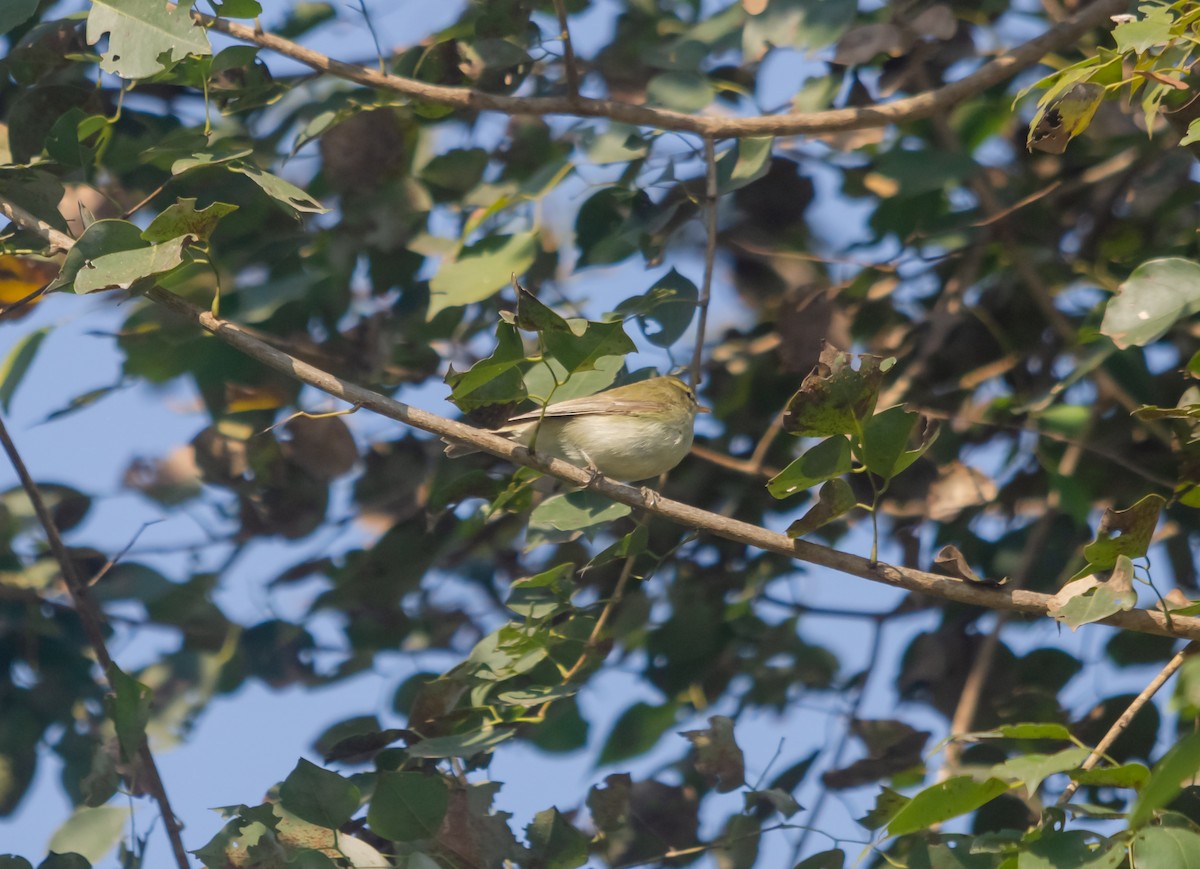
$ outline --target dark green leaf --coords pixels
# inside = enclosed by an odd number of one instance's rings
[[[931,446],[938,433],[937,426],[926,423],[913,449],[908,448],[918,425],[922,420],[920,414],[908,412],[901,406],[894,406],[872,416],[865,424],[863,434],[862,458],[869,471],[885,480],[889,480],[907,468]]]
[[[39,864],[38,869],[90,869],[91,863],[84,857],[77,853],[51,853]],[[0,869],[3,869],[3,861],[0,859]]]
[[[1105,840],[1093,833],[1081,830],[1043,830],[1039,839],[1022,848],[1019,860],[1020,869],[1114,869],[1126,860],[1126,848],[1122,842]]]
[[[819,491],[818,502],[807,511],[804,516],[792,523],[787,530],[788,536],[794,538],[801,537],[814,531],[845,514],[855,507],[857,502],[849,485],[844,479],[836,478],[824,483]]]
[[[451,367],[446,376],[446,382],[452,389],[451,400],[462,410],[469,411],[495,404],[516,402],[526,398],[526,391],[520,367],[526,360],[523,342],[515,326],[501,322],[496,329],[497,345],[495,351],[488,357],[478,362],[465,372],[457,372]]]
[[[1143,789],[1136,804],[1130,812],[1129,823],[1130,828],[1137,828],[1149,822],[1156,811],[1169,803],[1179,792],[1184,782],[1190,780],[1200,769],[1200,733],[1191,733],[1184,737],[1170,749],[1154,767],[1149,780]]]
[[[842,434],[857,438],[874,410],[884,372],[891,367],[892,360],[864,354],[859,356],[859,369],[851,368],[852,356],[827,345],[821,352],[821,358],[817,366],[804,380],[799,390],[788,403],[784,419],[784,429],[794,435],[824,437]]]
[[[711,716],[709,720],[710,728],[680,733],[692,743],[695,756],[693,761],[697,771],[715,785],[718,793],[726,793],[745,785],[745,772],[743,752],[734,739],[733,721],[726,716]]]
[[[530,530],[549,529],[560,531],[573,531],[586,529],[609,523],[630,514],[631,508],[626,505],[614,502],[594,492],[585,489],[549,497],[536,507],[530,517],[529,526]]]
[[[1088,569],[1076,576],[1086,575],[1095,571],[1112,569],[1121,555],[1133,559],[1140,558],[1147,552],[1162,509],[1166,502],[1165,498],[1156,494],[1149,494],[1127,509],[1119,511],[1106,508],[1097,529],[1096,539],[1084,549],[1084,556],[1089,562]]]
[[[832,478],[848,473],[852,467],[851,444],[845,436],[833,436],[812,447],[768,482],[767,489],[774,498],[782,499],[800,491],[805,491]]]
[[[863,817],[856,820],[859,824],[871,830],[876,830],[885,826],[910,802],[909,798],[890,788],[884,786],[876,797],[875,806]]]
[[[358,810],[361,800],[361,794],[355,784],[332,771],[324,769],[301,758],[297,765],[280,786],[280,802],[285,809],[300,818],[322,827],[336,829],[346,822]]]
[[[3,35],[30,17],[37,10],[38,0],[8,0],[0,8],[0,35]]]
[[[542,333],[547,353],[561,364],[568,376],[580,372],[592,371],[597,368],[597,363],[607,357],[622,357],[638,349],[625,332],[620,322],[607,323],[574,321],[573,327],[585,326],[581,334],[571,331],[555,331]]]
[[[382,772],[378,774],[367,817],[368,826],[378,835],[394,841],[408,841],[433,838],[445,816],[450,797],[449,788],[445,780],[437,775],[427,775],[416,772]]]
[[[601,766],[614,763],[643,754],[655,746],[663,734],[675,724],[677,708],[672,702],[656,706],[641,702],[637,702],[625,710],[617,720],[600,754],[597,765]]]
[[[718,192],[722,194],[733,192],[765,176],[771,164],[771,156],[774,138],[748,138],[738,140],[733,147],[720,156],[717,162]]]
[[[792,869],[844,869],[846,854],[840,849],[831,849],[810,856],[795,865]]]
[[[650,343],[660,347],[669,347],[682,337],[691,323],[697,310],[698,290],[694,283],[673,268],[668,273],[659,279],[642,295],[629,298],[616,307],[616,312],[626,317],[634,315],[643,334]]]
[[[579,831],[554,807],[537,813],[526,829],[526,837],[531,847],[531,852],[539,867],[547,869],[576,869],[587,862],[590,837]]]

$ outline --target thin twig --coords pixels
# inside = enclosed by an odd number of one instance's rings
[[[830,769],[837,769],[841,767],[844,753],[848,745],[852,729],[851,725],[858,717],[866,696],[867,683],[878,661],[882,644],[883,622],[877,621],[873,623],[870,649],[857,694],[847,713],[847,726],[842,729],[830,759]],[[803,853],[803,849],[813,828],[817,827],[819,816],[824,807],[831,789],[825,786],[820,792],[814,804],[808,812],[807,817],[808,823],[795,844],[790,863],[798,863]]]
[[[690,454],[710,463],[748,476],[770,478],[776,476],[781,469],[759,464],[752,459],[738,459],[700,445],[693,443],[690,449]]]
[[[710,135],[704,138],[705,178],[705,200],[706,240],[703,277],[698,302],[698,318],[693,356],[691,364],[690,374],[693,387],[698,387],[700,383],[700,375],[715,261],[717,238],[717,215],[718,195],[717,172],[714,140]]]
[[[11,438],[2,418],[0,418],[0,442],[12,465],[46,535],[51,551],[57,562],[73,602],[86,638],[107,678],[111,678],[114,662],[108,649],[104,635],[104,621],[100,609],[91,598],[87,585],[81,578],[56,526],[53,516]],[[158,803],[170,843],[179,869],[189,869],[189,862],[180,832],[182,827],[171,807],[163,782],[144,733],[139,748],[140,765],[145,776],[146,788]]]
[[[598,645],[600,637],[612,613],[623,598],[624,592],[631,577],[636,556],[631,555],[626,558],[612,594],[604,606],[578,658],[572,667],[563,675],[562,681],[565,685],[583,668]]]
[[[554,5],[560,28],[560,38],[562,42],[568,94],[572,99],[578,99],[580,95],[580,84],[577,65],[568,25],[568,16],[564,0],[554,0]]]
[[[107,561],[87,583],[90,588],[99,582],[124,556],[128,554],[144,531],[148,528],[163,521],[162,518],[144,522],[123,549]]]
[[[1139,694],[1113,724],[1080,767],[1084,771],[1092,769],[1125,730],[1140,710],[1181,666],[1186,657],[1196,651],[1196,643],[1189,643],[1169,661],[1148,685]],[[1066,805],[1079,786],[1079,782],[1071,781],[1064,790],[1058,801],[1059,806]]]
[[[33,302],[46,293],[52,282],[47,282],[34,291],[19,299],[7,305],[0,306],[0,315],[5,315],[20,309]]]
[[[240,23],[192,11],[193,20],[205,27],[276,52],[317,70],[371,87],[385,89],[454,108],[526,116],[561,114],[578,117],[602,117],[631,124],[718,138],[777,136],[820,133],[879,127],[935,116],[1038,63],[1047,54],[1067,47],[1096,27],[1111,28],[1111,16],[1127,11],[1127,0],[1098,0],[1038,36],[999,55],[963,78],[913,96],[878,105],[810,112],[735,118],[684,113],[607,99],[508,96],[473,89],[432,84],[337,61],[294,42]]]

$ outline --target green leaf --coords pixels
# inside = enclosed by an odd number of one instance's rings
[[[840,849],[832,849],[814,854],[796,864],[792,869],[844,869],[846,862],[846,854]]]
[[[888,823],[888,835],[897,836],[919,831],[957,816],[969,813],[1009,790],[1009,784],[996,778],[977,781],[969,776],[956,776],[919,791]]]
[[[213,0],[217,17],[230,18],[255,18],[261,15],[263,10],[258,0]]]
[[[709,720],[710,728],[703,730],[681,732],[693,745],[695,769],[711,783],[715,783],[718,793],[727,793],[745,785],[745,769],[743,752],[735,741],[733,721],[725,716],[711,716]]]
[[[609,357],[623,358],[628,354],[636,351],[636,346],[624,331],[622,323],[616,322],[608,323],[572,320],[572,326],[584,325],[584,331],[578,335],[571,331],[553,331],[542,333],[547,354],[561,364],[567,375],[595,370],[600,361]]]
[[[603,766],[643,754],[653,748],[662,736],[675,724],[677,708],[672,702],[656,706],[642,702],[637,702],[625,710],[614,724],[597,761],[597,766]]]
[[[587,863],[590,837],[579,831],[554,807],[537,813],[526,829],[526,837],[530,844],[532,854],[537,866],[547,869],[576,869]]]
[[[515,326],[500,321],[496,328],[497,347],[490,356],[477,362],[465,372],[456,372],[451,365],[444,381],[451,387],[451,400],[462,410],[467,412],[486,406],[520,401],[526,397],[526,390],[520,366],[528,361],[525,355],[524,344]]]
[[[59,276],[48,286],[50,292],[74,285],[79,273],[90,265],[91,260],[120,251],[134,251],[147,248],[147,243],[141,236],[141,229],[128,221],[110,219],[93,222],[77,240],[66,256]]]
[[[717,160],[718,193],[725,194],[737,190],[765,176],[771,165],[771,156],[774,139],[769,137],[740,139]]]
[[[114,692],[105,698],[106,710],[115,727],[122,759],[129,763],[138,757],[145,734],[145,728],[149,719],[152,696],[151,689],[121,671],[114,662],[109,666],[107,677]]]
[[[111,139],[113,132],[112,122],[105,115],[90,115],[76,106],[64,114],[54,123],[45,141],[46,153],[55,161],[74,168],[92,167]]]
[[[91,863],[83,856],[75,852],[63,853],[56,853],[52,852],[38,865],[38,869],[91,869]],[[4,869],[3,858],[0,858],[0,869]]]
[[[424,739],[407,747],[406,752],[410,757],[423,758],[446,758],[450,757],[471,758],[481,754],[490,753],[496,746],[512,737],[515,732],[510,729],[491,727],[487,727],[472,732]]]
[[[531,530],[548,529],[559,531],[573,531],[591,528],[598,525],[607,524],[630,514],[631,508],[626,505],[614,502],[592,491],[584,489],[548,497],[532,511],[528,526]]]
[[[532,293],[519,283],[514,283],[517,297],[516,324],[522,330],[541,333],[558,332],[573,334],[572,328],[567,321],[542,302]]]
[[[1105,787],[1131,788],[1140,791],[1150,778],[1150,769],[1143,764],[1134,762],[1116,766],[1099,767],[1088,770],[1073,770],[1068,773],[1071,779],[1082,785]]]
[[[0,36],[6,33],[29,18],[37,10],[38,0],[7,0],[4,4],[0,6]]]
[[[617,773],[606,776],[603,785],[595,785],[589,791],[586,801],[589,812],[596,827],[603,832],[613,832],[626,826],[630,819],[630,798],[632,786],[631,776],[627,773]]]
[[[212,53],[205,29],[193,21],[187,4],[171,6],[155,0],[92,0],[86,28],[86,39],[89,45],[96,45],[105,34],[109,36],[107,50],[102,53],[100,69],[131,80],[149,77],[169,67],[189,54],[204,56]]]
[[[305,821],[330,829],[336,829],[346,822],[358,810],[361,800],[361,793],[355,784],[334,772],[318,766],[304,759],[300,759],[297,765],[281,785],[279,797],[283,808]]]
[[[0,410],[7,414],[16,391],[30,367],[43,340],[49,332],[48,326],[23,335],[12,348],[0,365]]]
[[[85,807],[77,808],[72,814],[54,833],[47,850],[58,853],[78,853],[94,864],[104,859],[120,839],[131,814],[130,808],[123,806],[103,806],[94,808]]]
[[[1200,312],[1200,263],[1182,258],[1160,258],[1143,263],[1119,286],[1116,295],[1107,302],[1100,330],[1120,348],[1146,345],[1160,338],[1179,320]]]
[[[669,347],[682,337],[691,323],[696,313],[699,293],[694,283],[673,268],[668,273],[657,280],[644,294],[626,299],[617,306],[616,312],[624,317],[634,316],[643,335],[650,343],[660,347]]]
[[[1132,587],[1133,563],[1125,556],[1121,555],[1107,582],[1100,582],[1091,576],[1071,582],[1053,596],[1048,606],[1048,612],[1054,618],[1070,626],[1073,630],[1084,624],[1099,621],[1119,611],[1128,610],[1136,606],[1137,596]]]
[[[785,411],[784,429],[793,435],[826,437],[840,434],[858,436],[864,423],[873,413],[884,372],[890,368],[893,360],[866,354],[859,355],[859,366],[857,370],[851,367],[851,355],[826,345],[816,367],[803,381],[799,390],[789,401]]]
[[[824,483],[818,493],[818,502],[814,505],[799,519],[793,522],[787,530],[788,536],[794,538],[801,537],[814,531],[845,514],[855,507],[857,502],[852,490],[846,480],[835,478]]]
[[[863,461],[870,472],[885,480],[889,480],[907,468],[928,449],[936,438],[938,431],[936,426],[927,425],[922,432],[916,446],[911,450],[907,448],[918,424],[922,419],[920,414],[909,412],[899,405],[886,409],[872,416],[864,425],[862,455]]]
[[[214,202],[205,208],[196,210],[196,198],[180,198],[156,216],[142,233],[142,238],[150,242],[163,242],[182,236],[191,236],[200,242],[207,242],[220,220],[225,216],[237,210],[238,206],[223,202]]]
[[[979,732],[968,734],[972,738],[976,739],[989,738],[1001,738],[1027,740],[1035,740],[1044,739],[1070,741],[1072,737],[1070,730],[1064,725],[1056,723],[1019,723],[1010,725],[1005,725],[991,731]]]
[[[442,262],[430,283],[430,302],[427,316],[430,320],[443,310],[485,300],[509,284],[512,276],[524,273],[534,262],[537,251],[537,234],[532,232],[490,236],[463,248],[454,260]]]
[[[648,104],[662,106],[679,112],[696,113],[709,106],[715,94],[715,90],[707,77],[699,73],[682,71],[668,71],[659,74],[650,79],[646,87],[646,100]]]
[[[990,775],[1015,784],[1023,784],[1031,797],[1035,795],[1043,780],[1053,774],[1077,769],[1091,753],[1087,748],[1068,748],[1051,755],[1033,753],[1014,756],[1005,762],[991,766]]]
[[[1120,54],[1132,53],[1138,54],[1167,43],[1172,39],[1171,32],[1175,19],[1169,8],[1147,5],[1140,5],[1141,16],[1133,20],[1119,22],[1111,34],[1117,50]]]
[[[1163,826],[1143,828],[1134,836],[1131,847],[1132,865],[1138,869],[1200,869],[1200,835],[1188,828]]]
[[[183,252],[191,237],[183,236],[164,243],[100,255],[89,261],[86,268],[80,270],[74,279],[74,292],[82,294],[111,289],[129,289],[137,282],[146,278],[168,272],[182,264],[184,260]]]
[[[876,830],[888,824],[912,800],[902,794],[884,785],[876,798],[874,806],[864,817],[857,819],[857,823],[871,830]]]
[[[518,580],[512,583],[506,604],[507,608],[526,619],[538,620],[550,617],[565,609],[570,609],[570,598],[573,588],[569,586],[567,580],[573,576],[575,567],[570,563],[558,565],[534,576]]]
[[[1200,118],[1192,120],[1189,124],[1186,133],[1179,143],[1180,148],[1200,141]],[[1188,370],[1194,372],[1194,370],[1189,362]],[[1194,355],[1193,361],[1196,359]]]
[[[243,175],[250,179],[277,202],[297,212],[308,213],[326,213],[330,210],[325,208],[305,191],[295,185],[252,164],[240,160],[226,164],[229,170]]]
[[[1144,497],[1126,510],[1118,511],[1106,507],[1099,524],[1095,540],[1084,549],[1084,557],[1089,561],[1087,572],[1112,569],[1122,555],[1132,560],[1146,555],[1162,509],[1166,502],[1165,498],[1155,493]]]
[[[1018,863],[1019,869],[1113,869],[1126,861],[1126,849],[1123,842],[1107,840],[1090,831],[1078,830],[1043,830],[1038,839],[1022,847]]]
[[[1129,828],[1141,827],[1151,820],[1156,810],[1168,804],[1179,792],[1184,782],[1190,780],[1200,769],[1200,733],[1191,733],[1183,738],[1171,748],[1155,766],[1147,783],[1141,793],[1129,816]]]
[[[400,842],[434,838],[449,805],[449,788],[443,777],[415,772],[379,772],[367,816],[368,825],[375,833],[387,839]]]
[[[833,436],[812,447],[768,482],[767,487],[770,494],[777,499],[785,498],[799,491],[805,491],[825,481],[849,472],[852,467],[851,444],[845,436]]]

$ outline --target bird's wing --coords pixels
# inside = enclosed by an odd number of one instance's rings
[[[632,414],[651,412],[660,408],[660,402],[606,396],[602,393],[597,395],[571,399],[549,405],[544,410],[540,408],[511,418],[508,424],[530,422],[545,418],[590,415]]]

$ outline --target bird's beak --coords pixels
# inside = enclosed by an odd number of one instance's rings
[[[698,404],[696,408],[696,413],[712,413],[712,409],[706,406],[700,405]]]

